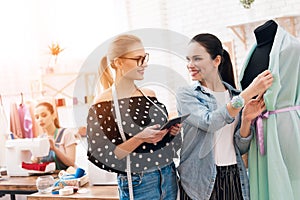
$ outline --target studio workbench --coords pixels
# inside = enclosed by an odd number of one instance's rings
[[[72,200],[77,199],[100,200],[118,200],[119,198],[117,185],[113,185],[103,186],[105,185],[97,186],[92,186],[88,183],[84,186],[79,189],[80,193],[78,192],[71,195],[62,196],[60,195],[44,194],[38,193],[36,186],[36,180],[39,176],[16,177],[2,176],[0,183],[0,197],[7,194],[11,196],[11,200],[16,200],[15,195],[27,195],[27,200],[46,200],[55,199]]]

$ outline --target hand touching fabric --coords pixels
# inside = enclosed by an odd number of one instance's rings
[[[251,121],[253,120],[263,112],[266,108],[264,101],[262,97],[258,97],[258,98],[250,100],[245,106],[243,110],[242,116],[243,120]]]

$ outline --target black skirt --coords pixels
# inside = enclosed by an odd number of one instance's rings
[[[213,190],[211,195],[210,200],[243,200],[241,186],[240,182],[239,171],[237,165],[232,165],[228,166],[217,166],[217,174],[216,179]],[[186,193],[180,185],[180,200],[193,200]]]

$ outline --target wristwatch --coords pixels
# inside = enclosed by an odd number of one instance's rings
[[[243,97],[239,95],[238,96],[234,96],[231,100],[230,102],[232,107],[236,109],[243,108],[244,106],[244,102],[245,102]]]

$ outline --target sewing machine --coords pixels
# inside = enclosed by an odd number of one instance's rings
[[[31,158],[32,156],[36,157],[40,157],[47,156],[49,152],[50,148],[50,144],[48,138],[27,138],[23,139],[17,139],[7,140],[5,145],[6,149],[6,154],[7,172],[8,176],[28,176],[32,173],[30,170],[24,169],[22,167],[22,162],[31,163]],[[55,163],[50,163],[50,164],[46,166],[45,172],[55,170]]]

